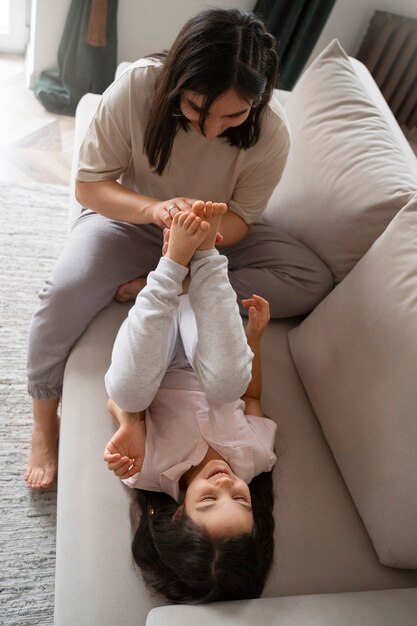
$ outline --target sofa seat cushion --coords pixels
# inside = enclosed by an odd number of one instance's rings
[[[368,252],[345,279],[290,336],[290,347],[297,368],[339,467],[382,563],[395,567],[417,568],[417,388],[416,379],[417,343],[417,194],[396,217]]]
[[[129,510],[132,493],[108,471],[102,459],[103,450],[115,428],[107,411],[104,375],[109,365],[114,338],[130,306],[114,303],[98,315],[73,349],[66,367],[62,409],[58,498],[55,624],[61,626],[72,624],[117,624],[122,613],[124,622],[137,626],[143,626],[150,608],[166,603],[164,599],[149,593],[130,555],[131,530]],[[275,563],[265,591],[266,596],[318,593],[417,586],[417,574],[384,567],[377,560],[373,547],[339,472],[295,369],[288,347],[287,334],[299,320],[272,322],[264,334],[263,349],[264,388],[263,403],[266,414],[278,423],[278,435],[276,445],[278,459],[274,472],[276,539]]]
[[[107,397],[104,385],[104,375],[108,368],[115,336],[129,309],[129,305],[113,303],[97,316],[75,346],[68,360],[65,373],[61,414],[57,515],[55,606],[54,624],[58,626],[79,625],[90,625],[112,626],[119,623],[142,626],[150,609],[165,603],[163,598],[152,598],[145,588],[139,570],[134,566],[130,548],[131,538],[130,510],[131,490],[124,486],[107,468],[102,458],[105,446],[116,429],[106,407]]]
[[[266,221],[285,230],[316,252],[332,271],[337,282],[341,281],[382,232],[393,217],[407,202],[417,189],[417,177],[409,165],[410,154],[404,152],[393,130],[394,119],[387,121],[386,116],[379,108],[336,39],[315,59],[300,78],[285,105],[291,132],[291,147],[288,161],[282,180],[272,195],[264,215]],[[375,82],[364,67],[371,83]]]

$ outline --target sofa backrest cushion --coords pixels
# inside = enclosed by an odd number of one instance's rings
[[[333,272],[336,282],[342,280],[382,232],[393,217],[407,202],[417,189],[417,177],[409,164],[410,155],[405,153],[385,116],[378,107],[338,42],[334,40],[312,63],[304,72],[285,104],[291,130],[291,148],[286,168],[280,183],[272,195],[264,215],[265,221],[285,230],[317,253]],[[376,84],[366,70],[371,86]]]
[[[289,336],[290,349],[298,371],[340,470],[382,563],[394,567],[417,569],[417,316],[417,194],[396,217],[350,273]]]

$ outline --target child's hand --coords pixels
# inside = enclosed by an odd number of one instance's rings
[[[145,421],[140,421],[130,426],[124,425],[119,427],[115,434],[108,443],[105,449],[103,457],[107,465],[109,470],[113,471],[116,476],[121,479],[126,479],[140,472],[144,461],[146,436]]]
[[[261,297],[254,294],[251,298],[242,300],[242,304],[248,311],[248,320],[245,331],[248,341],[255,340],[259,340],[270,319],[269,305],[268,301]]]

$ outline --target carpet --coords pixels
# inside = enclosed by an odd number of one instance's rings
[[[28,326],[37,303],[37,294],[50,272],[67,236],[69,188],[61,186],[40,184],[16,185],[0,183],[0,433],[0,581],[1,625],[16,626],[53,625],[55,562],[56,489],[40,492],[32,492],[22,479],[30,446],[31,428],[31,404],[26,391],[26,353]]]

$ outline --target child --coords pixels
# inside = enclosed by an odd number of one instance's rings
[[[227,278],[227,261],[214,247],[220,221],[227,208],[224,204],[195,202],[190,213],[180,212],[174,216],[163,256],[138,297],[116,339],[110,368],[106,376],[110,411],[119,423],[119,428],[106,447],[104,458],[109,468],[130,487],[137,489],[142,513],[132,548],[147,583],[174,602],[195,602],[256,597],[261,594],[273,557],[272,485],[270,472],[275,461],[273,449],[276,430],[275,424],[263,416],[259,400],[261,389],[259,339],[269,319],[269,304],[257,295],[243,302],[250,315],[245,335],[234,292]],[[180,296],[183,282],[190,270],[189,294]]]

